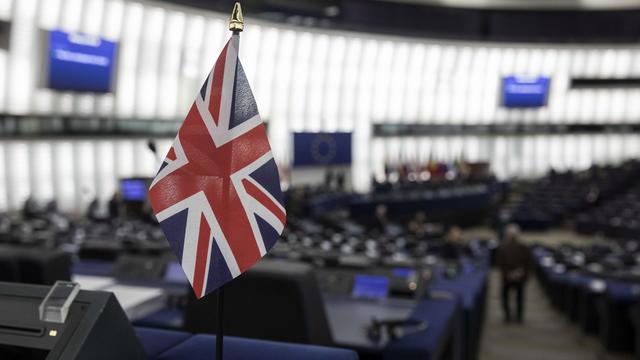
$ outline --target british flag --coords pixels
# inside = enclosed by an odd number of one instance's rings
[[[201,298],[247,270],[264,256],[277,240],[285,225],[286,217],[276,164],[273,158],[264,126],[260,118],[255,101],[238,56],[239,36],[234,34],[224,48],[191,107],[167,155],[149,189],[149,197],[153,210],[197,297]]]

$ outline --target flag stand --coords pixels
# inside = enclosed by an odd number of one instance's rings
[[[223,319],[224,311],[223,312],[224,305],[224,285],[217,289],[217,319],[216,342],[216,360],[223,360],[223,348],[224,326],[224,317]]]
[[[224,284],[217,289],[217,319],[216,342],[216,360],[223,360],[224,328]],[[229,22],[229,29],[235,37],[237,35],[243,30],[243,17],[240,3],[237,1],[234,5]]]

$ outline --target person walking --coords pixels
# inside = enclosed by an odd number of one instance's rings
[[[510,304],[512,295],[515,291],[516,299],[516,321],[522,323],[524,319],[524,306],[525,286],[529,276],[530,268],[530,249],[519,241],[520,233],[520,229],[518,225],[514,224],[508,224],[505,230],[505,235],[502,243],[498,250],[496,261],[502,276],[502,304],[504,312],[504,318],[505,322],[512,322],[513,318]]]

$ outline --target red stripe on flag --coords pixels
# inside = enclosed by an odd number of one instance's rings
[[[248,194],[254,198],[263,205],[277,217],[284,226],[286,219],[286,215],[266,194],[252,183],[248,180],[244,179],[242,181],[244,187]]]
[[[197,298],[202,298],[204,290],[203,287],[205,276],[207,262],[209,253],[210,233],[210,228],[203,213],[201,217],[196,257],[193,286]]]
[[[226,55],[229,44],[229,41],[225,46],[218,58],[215,65],[212,80],[211,89],[209,101],[209,111],[211,114],[216,125],[218,125],[220,116],[220,109],[222,90],[224,82],[224,72],[226,60]]]
[[[166,157],[171,160],[176,160],[177,156],[176,155],[173,147],[171,147]]]

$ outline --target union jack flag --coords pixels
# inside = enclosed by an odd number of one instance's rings
[[[223,49],[190,109],[170,149],[149,189],[149,197],[153,210],[197,297],[201,298],[247,270],[264,256],[277,240],[285,225],[286,215],[283,205],[278,172],[256,104],[238,56],[239,36],[234,34]]]

